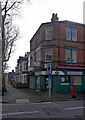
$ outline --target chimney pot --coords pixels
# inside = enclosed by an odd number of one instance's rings
[[[53,12],[51,20],[52,22],[57,21],[58,21],[59,18],[57,16],[57,12],[56,14],[54,13]]]

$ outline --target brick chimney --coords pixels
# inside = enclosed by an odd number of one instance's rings
[[[53,12],[51,20],[52,22],[60,20],[59,19],[57,16],[57,12],[56,14],[54,13]]]

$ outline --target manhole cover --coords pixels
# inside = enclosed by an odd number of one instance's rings
[[[16,103],[28,103],[31,102],[27,99],[16,99]]]

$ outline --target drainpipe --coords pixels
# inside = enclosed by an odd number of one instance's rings
[[[60,51],[60,23],[58,23],[58,65],[61,63],[59,63]]]

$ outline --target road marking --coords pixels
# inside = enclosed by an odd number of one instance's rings
[[[38,113],[40,111],[33,111],[29,112],[22,112],[10,113],[4,114],[0,114],[0,116],[7,116],[12,115],[23,114],[27,114]]]
[[[76,107],[72,108],[65,108],[65,110],[69,110],[76,109],[81,109],[85,108],[85,107]]]
[[[45,102],[33,103],[27,102],[29,103],[10,103],[12,104],[8,103],[1,103],[0,105],[20,105],[33,104],[49,104],[53,102]]]
[[[32,104],[48,104],[53,102],[41,102],[39,103],[29,103]]]

